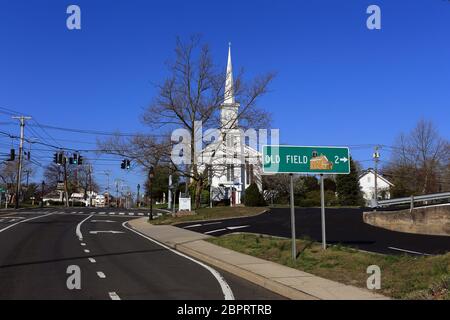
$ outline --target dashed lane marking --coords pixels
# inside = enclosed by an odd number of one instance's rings
[[[86,249],[83,251],[86,253],[90,253],[90,250]]]
[[[121,300],[121,299],[116,292],[109,292],[109,295],[110,299],[116,301]]]
[[[96,263],[96,260],[92,258],[87,259],[92,263]]]
[[[102,279],[105,279],[106,277],[106,275],[102,272],[97,272],[98,277]]]

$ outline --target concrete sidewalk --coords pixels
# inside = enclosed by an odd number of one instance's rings
[[[355,287],[346,285],[309,274],[301,271],[227,249],[205,241],[209,236],[171,226],[155,226],[148,223],[146,218],[129,221],[129,226],[141,233],[159,242],[210,265],[219,268],[290,299],[299,300],[384,300],[389,298]]]

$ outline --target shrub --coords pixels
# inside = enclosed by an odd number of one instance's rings
[[[264,206],[266,205],[264,198],[258,187],[256,183],[252,183],[247,189],[245,193],[245,197],[243,197],[244,202],[245,206],[251,207],[255,207]]]

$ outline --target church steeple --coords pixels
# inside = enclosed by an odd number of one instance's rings
[[[231,43],[229,43],[228,58],[227,69],[226,80],[225,91],[224,104],[233,104],[235,103],[234,90],[234,86],[233,71],[231,53]]]
[[[231,53],[231,43],[229,43],[228,57],[226,79],[225,84],[224,97],[224,101],[221,107],[221,117],[222,129],[226,130],[238,128],[238,114],[239,104],[236,102],[235,98],[234,83],[232,62]]]

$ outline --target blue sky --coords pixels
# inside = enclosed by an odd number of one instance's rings
[[[269,1],[210,1],[76,0],[69,2],[60,0],[0,1],[0,106],[31,115],[40,123],[71,128],[131,132],[148,130],[139,121],[139,116],[155,95],[153,83],[161,82],[166,74],[165,62],[172,57],[176,36],[186,37],[199,32],[210,45],[216,62],[225,66],[228,41],[233,42],[233,61],[235,69],[244,68],[248,77],[274,70],[278,75],[261,103],[273,116],[273,128],[280,128],[282,143],[297,145],[356,145],[379,144],[392,145],[399,132],[410,130],[420,118],[433,120],[444,137],[450,137],[450,38],[450,1],[438,0],[391,1],[333,0]],[[95,148],[96,136],[49,130],[45,133],[34,128],[48,143],[56,140],[65,147],[85,149]],[[120,161],[98,160],[94,163],[98,173],[105,170],[112,170],[111,180],[122,177],[132,188],[144,179],[138,169],[127,173],[120,170]],[[82,13],[82,31],[69,31],[66,27],[66,7],[71,4],[80,5]],[[371,31],[366,28],[366,8],[372,4],[380,5],[382,12],[382,30]],[[0,130],[18,134],[18,126],[11,125],[8,115],[0,113]],[[353,149],[354,158],[364,161],[371,158],[372,151],[369,147]],[[51,159],[51,151],[35,151],[36,159],[44,165]],[[1,137],[0,149],[3,154],[11,145],[10,139]],[[106,178],[99,174],[98,179],[104,186]],[[387,158],[389,154],[385,149],[383,156]],[[371,162],[362,162],[365,167]]]

